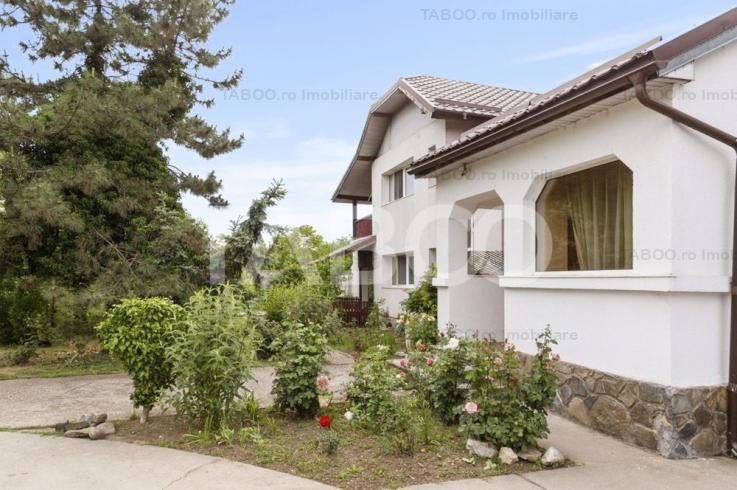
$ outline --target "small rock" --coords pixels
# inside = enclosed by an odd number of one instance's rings
[[[98,440],[103,439],[109,435],[114,434],[116,430],[114,424],[111,422],[105,422],[100,424],[89,429],[89,438],[92,440]]]
[[[535,463],[542,457],[542,452],[535,448],[526,448],[517,453],[519,459],[533,463]]]
[[[482,458],[489,459],[494,458],[497,454],[497,449],[487,443],[469,438],[466,443],[466,449],[473,454]]]
[[[509,465],[513,464],[518,462],[518,457],[516,453],[511,448],[507,447],[502,447],[499,451],[499,459],[502,464]]]
[[[85,420],[80,421],[71,422],[73,421],[67,421],[62,424],[58,424],[57,426],[61,427],[60,431],[79,430],[89,427],[89,422]]]
[[[82,428],[84,429],[72,430],[68,430],[64,433],[64,437],[75,438],[89,438],[89,434],[90,428]]]
[[[106,422],[107,418],[107,414],[106,413],[103,413],[99,414],[92,414],[83,418],[86,422],[88,422],[90,426],[95,426],[103,423]]]
[[[565,458],[563,454],[557,449],[553,447],[549,447],[542,456],[541,461],[543,465],[548,466],[552,465],[561,464],[565,462]]]

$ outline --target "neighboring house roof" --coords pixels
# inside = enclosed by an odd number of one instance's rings
[[[585,118],[593,114],[589,108],[607,99],[620,103],[633,98],[631,77],[638,73],[644,73],[650,80],[665,77],[694,60],[734,40],[737,35],[737,8],[732,10],[666,43],[657,38],[556,88],[525,103],[504,111],[497,116],[464,133],[460,138],[418,159],[413,163],[410,172],[422,176],[436,173],[446,167],[499,145],[503,149],[533,138],[576,120],[575,113]],[[551,124],[560,120],[558,127]]]
[[[325,257],[326,258],[334,257],[351,253],[357,251],[364,250],[376,244],[376,235],[371,235],[369,236],[363,237],[353,240],[352,242],[345,246],[335,250]]]
[[[356,153],[333,196],[334,202],[352,202],[367,203],[371,201],[371,163],[378,155],[384,136],[392,115],[410,101],[419,107],[421,111],[433,118],[469,120],[483,122],[501,113],[506,109],[535,98],[538,94],[493,86],[453,80],[424,75],[401,78],[370,108]]]

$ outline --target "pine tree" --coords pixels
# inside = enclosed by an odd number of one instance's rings
[[[240,71],[218,80],[206,75],[230,55],[230,49],[212,51],[205,46],[214,28],[226,17],[232,1],[171,0],[161,1],[9,0],[0,7],[0,29],[29,28],[33,36],[20,44],[30,63],[50,62],[56,71],[45,80],[33,79],[15,68],[7,56],[0,57],[0,269],[0,341],[15,341],[30,324],[73,325],[88,326],[108,304],[128,295],[166,295],[182,300],[207,280],[208,241],[205,227],[191,218],[181,206],[181,192],[188,191],[206,198],[213,207],[228,205],[219,193],[222,183],[211,173],[203,178],[179,170],[166,156],[164,144],[182,145],[209,159],[241,147],[242,138],[217,129],[195,111],[212,106],[211,90],[230,89],[240,81]]]

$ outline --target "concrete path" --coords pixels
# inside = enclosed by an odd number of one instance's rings
[[[667,460],[653,453],[628,445],[556,416],[549,416],[551,436],[541,444],[546,447],[552,445],[559,449],[568,457],[579,464],[574,467],[483,479],[464,480],[439,484],[421,485],[407,488],[429,490],[451,489],[476,490],[587,490],[596,489],[619,490],[659,489],[678,490],[737,490],[737,460],[722,458],[691,460]]]
[[[127,419],[133,411],[130,395],[132,388],[132,383],[128,375],[111,375],[83,376],[42,379],[28,379],[0,381],[0,428],[16,428],[45,427],[69,420],[74,420],[85,414],[106,412],[111,420]],[[349,381],[353,363],[353,359],[349,355],[337,352],[331,352],[326,369],[337,399],[344,395],[345,389]],[[262,405],[267,406],[273,402],[271,391],[275,371],[270,367],[261,367],[254,370],[255,380],[246,384]]]
[[[178,450],[108,441],[91,441],[6,432],[0,434],[0,489],[110,490],[125,489],[147,490],[174,489],[200,489],[217,490],[255,488],[267,488],[279,490],[314,490],[334,488],[323,484],[291,475],[222,459]]]

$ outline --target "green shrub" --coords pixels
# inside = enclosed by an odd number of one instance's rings
[[[316,447],[323,453],[330,456],[336,454],[340,446],[340,440],[336,432],[330,429],[321,431],[316,442]]]
[[[109,351],[113,357],[120,361],[133,379],[134,390],[131,396],[134,406],[143,408],[142,421],[145,421],[149,410],[157,402],[163,391],[171,385],[172,381],[171,363],[166,355],[166,347],[172,338],[182,314],[182,309],[167,298],[148,298],[146,299],[127,299],[110,309],[106,317],[97,327],[97,332],[105,349]]]
[[[9,355],[9,359],[12,365],[16,365],[16,366],[29,364],[30,360],[38,355],[38,345],[34,339],[28,339],[12,350]]]
[[[43,342],[47,336],[44,332],[51,329],[47,321],[51,315],[50,307],[43,293],[43,289],[39,279],[30,277],[26,278],[0,278],[0,344],[23,344],[30,336]]]
[[[282,410],[293,412],[302,417],[310,417],[315,415],[319,408],[318,388],[316,384],[318,376],[324,365],[327,352],[327,339],[321,328],[317,325],[311,323],[306,325],[298,324],[287,325],[282,336],[276,343],[279,347],[278,362],[276,368],[276,377],[274,383],[275,404]]]
[[[320,325],[325,333],[329,334],[336,331],[341,324],[340,318],[333,306],[334,299],[317,286],[306,284],[290,286],[276,285],[267,290],[263,298],[256,307],[264,311],[264,317],[257,319],[257,328],[262,340],[259,350],[259,357],[266,359],[270,358],[277,353],[272,343],[283,334],[287,325],[301,324],[305,325],[312,323]]]
[[[491,443],[498,447],[506,446],[515,450],[535,445],[538,439],[546,437],[548,433],[546,415],[555,398],[555,379],[549,366],[552,361],[550,345],[555,343],[548,330],[538,338],[538,352],[531,372],[526,373],[522,370],[519,354],[510,343],[500,347],[496,344],[484,341],[473,341],[470,351],[470,370],[466,373],[469,384],[468,402],[461,411],[461,429],[467,436]]]
[[[437,315],[437,306],[438,302],[437,295],[437,288],[432,285],[432,280],[436,275],[436,271],[435,267],[431,267],[424,275],[419,285],[409,293],[408,298],[402,302],[403,309],[407,312],[412,313],[424,313],[435,316]]]
[[[347,397],[356,421],[361,425],[372,430],[384,433],[395,432],[406,429],[409,423],[407,411],[396,396],[396,392],[405,387],[404,379],[392,368],[387,365],[390,350],[385,346],[375,346],[366,351],[359,362],[355,366],[352,376],[352,380],[347,389]]]
[[[399,323],[404,326],[406,339],[410,348],[414,348],[421,344],[427,346],[437,344],[439,339],[439,333],[437,325],[437,321],[435,317],[426,313],[408,313],[400,315]]]
[[[257,346],[255,326],[246,306],[232,286],[226,285],[218,290],[203,289],[194,294],[186,305],[182,329],[176,333],[168,351],[173,367],[175,390],[172,397],[172,402],[178,413],[200,421],[207,427],[216,429],[232,423],[244,393],[243,384],[250,379]]]
[[[371,305],[366,321],[365,328],[376,329],[382,329],[391,324],[389,314],[387,310],[381,307],[381,302],[376,302]]]
[[[291,320],[306,324],[310,322],[321,324],[333,311],[333,298],[327,295],[317,286],[306,284],[299,284],[290,286],[278,285],[269,288],[266,293],[264,303],[264,308],[269,319],[277,321]]]
[[[276,340],[281,336],[284,331],[284,327],[281,321],[270,320],[263,311],[257,310],[252,313],[252,320],[254,323],[258,341],[257,357],[260,359],[270,359],[277,354],[277,349]]]
[[[458,422],[459,410],[466,400],[467,391],[464,385],[466,367],[468,360],[466,342],[460,341],[455,348],[450,347],[457,344],[446,344],[445,348],[438,348],[424,360],[420,365],[426,374],[422,391],[426,402],[432,411],[446,424],[452,424]]]
[[[394,355],[400,348],[400,340],[393,330],[383,328],[379,329],[364,327],[342,327],[334,330],[330,335],[331,344],[337,349],[346,352],[354,352],[361,353],[373,346],[382,345],[387,346],[390,352],[390,355]]]

